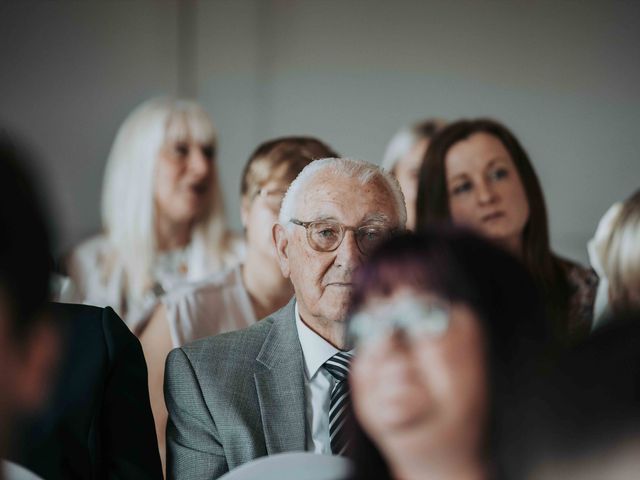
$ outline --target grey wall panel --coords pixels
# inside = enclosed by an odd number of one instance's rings
[[[21,0],[0,3],[0,56],[3,66],[0,70],[0,122],[19,131],[32,142],[46,163],[41,167],[49,183],[58,215],[59,235],[58,251],[64,251],[83,237],[96,232],[100,227],[99,202],[104,165],[117,128],[135,105],[153,95],[175,93],[177,87],[176,50],[176,6],[173,2],[139,1],[41,1]]]
[[[636,46],[640,44],[640,3],[597,0],[523,2],[470,1],[287,0],[89,1],[25,1],[0,2],[0,107],[0,121],[14,126],[34,141],[48,163],[43,165],[51,184],[62,230],[60,250],[99,228],[99,192],[104,163],[116,129],[134,105],[152,95],[183,90],[196,95],[213,115],[220,134],[220,170],[231,225],[239,229],[239,176],[247,157],[259,142],[274,136],[294,133],[318,135],[347,155],[379,162],[388,139],[400,125],[430,115],[449,117],[488,115],[502,120],[514,130],[530,153],[545,189],[550,211],[553,242],[559,252],[586,261],[585,243],[609,204],[640,186],[639,134],[640,114],[640,64]],[[187,49],[190,57],[178,60],[178,52]]]

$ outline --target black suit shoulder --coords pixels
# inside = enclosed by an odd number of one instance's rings
[[[31,419],[22,450],[15,459],[46,479],[69,478],[126,478],[161,479],[162,475],[153,420],[150,407],[146,364],[140,343],[112,309],[81,305],[52,303],[49,309],[61,331],[62,343],[58,377],[54,385],[51,401],[46,410],[36,418]]]

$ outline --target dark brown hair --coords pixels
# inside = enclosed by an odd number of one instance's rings
[[[280,174],[289,182],[293,181],[303,168],[314,160],[330,157],[340,157],[330,146],[315,138],[306,136],[290,136],[277,138],[260,144],[251,155],[243,171],[241,179],[241,195],[251,197],[257,194],[261,184],[267,183],[275,174]]]
[[[549,316],[557,321],[557,335],[562,336],[567,335],[570,288],[565,276],[561,261],[551,250],[549,236],[547,210],[541,186],[527,153],[511,131],[497,121],[482,118],[471,120],[461,120],[448,125],[434,137],[425,155],[419,175],[419,183],[417,197],[417,229],[440,223],[450,223],[449,198],[446,177],[446,159],[448,151],[457,143],[477,133],[486,133],[498,139],[509,153],[522,182],[529,206],[529,218],[524,229],[522,239],[523,248],[522,261],[532,276],[546,301]]]

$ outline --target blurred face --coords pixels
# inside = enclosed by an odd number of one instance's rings
[[[171,223],[181,224],[194,222],[205,213],[211,199],[212,180],[214,173],[214,165],[215,147],[211,143],[199,144],[188,135],[186,139],[166,143],[161,149],[156,167],[155,202],[158,214]]]
[[[400,185],[405,198],[407,213],[407,228],[412,230],[415,228],[416,204],[419,171],[421,166],[423,157],[428,147],[429,143],[429,139],[423,139],[414,144],[409,152],[400,159],[394,168],[394,173]]]
[[[344,322],[352,290],[352,278],[355,269],[360,266],[365,258],[356,241],[355,231],[346,231],[341,243],[332,251],[317,251],[308,243],[306,227],[298,225],[275,225],[274,233],[281,269],[284,276],[290,278],[293,284],[300,315],[311,326],[319,325],[323,327],[334,322]],[[400,226],[394,199],[383,184],[376,181],[363,186],[359,181],[326,172],[320,172],[303,186],[304,191],[299,194],[299,206],[296,213],[299,221],[307,222],[323,220],[339,223],[348,227],[376,227],[385,232]],[[331,236],[332,232],[328,230],[320,230],[319,235]]]
[[[242,202],[242,221],[245,228],[248,254],[254,252],[272,259],[276,260],[277,256],[272,237],[272,227],[277,222],[281,204],[289,183],[283,179],[272,179],[264,184],[253,199],[245,197]]]
[[[364,429],[384,453],[395,451],[435,453],[443,460],[452,460],[446,456],[464,451],[477,453],[480,448],[487,415],[487,397],[485,356],[483,336],[479,322],[473,311],[464,304],[449,304],[426,292],[418,292],[406,287],[400,287],[389,296],[371,296],[360,311],[369,321],[369,330],[377,333],[363,337],[356,343],[356,356],[352,363],[351,376],[352,397],[356,414]]]
[[[12,334],[10,330],[11,320],[6,298],[0,290],[0,457],[3,452],[3,441],[8,433],[8,428],[17,414],[24,413],[30,413],[42,405],[53,377],[53,371],[56,365],[58,354],[58,338],[51,326],[44,324],[34,326],[33,331],[26,339],[18,341]]]
[[[501,141],[492,135],[485,133],[476,133],[467,139],[459,141],[450,148],[445,159],[446,167],[446,178],[451,218],[456,223],[466,225],[488,238],[517,249],[521,248],[523,232],[529,218],[529,205],[522,182],[511,157]]]

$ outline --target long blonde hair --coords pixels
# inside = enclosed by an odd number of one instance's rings
[[[602,266],[609,283],[609,296],[611,308],[615,312],[623,311],[629,309],[640,309],[640,189],[623,203],[611,225],[611,229],[606,240],[603,255]]]
[[[105,232],[114,248],[114,253],[118,260],[123,262],[126,274],[126,292],[135,297],[142,295],[152,284],[152,268],[158,251],[155,228],[156,210],[154,200],[155,170],[160,150],[167,141],[179,140],[189,135],[199,143],[216,143],[216,132],[210,116],[194,101],[166,98],[155,98],[141,104],[129,115],[119,129],[107,161],[102,196],[102,221]],[[213,166],[211,204],[202,218],[194,227],[191,239],[205,249],[208,269],[215,270],[225,267],[231,246],[231,235],[228,229],[217,171]]]

